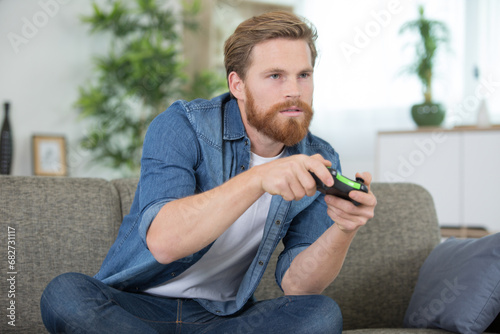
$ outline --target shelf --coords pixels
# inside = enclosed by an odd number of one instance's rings
[[[442,226],[441,229],[441,236],[444,238],[452,237],[461,238],[480,238],[492,234],[484,228],[480,227],[454,227]]]
[[[434,127],[422,127],[414,129],[403,130],[399,130],[379,131],[378,134],[413,134],[418,133],[441,132],[448,132],[446,133],[452,132],[475,131],[500,131],[500,124],[495,124],[488,127],[480,127],[472,125],[457,126],[452,128]]]

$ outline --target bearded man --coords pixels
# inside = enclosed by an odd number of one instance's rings
[[[225,61],[229,92],[211,100],[177,101],[153,121],[145,138],[140,179],[130,213],[125,217],[116,240],[95,278],[73,273],[60,275],[48,285],[41,299],[42,317],[50,332],[123,333],[236,333],[244,327],[262,333],[342,333],[342,317],[338,304],[320,293],[337,277],[355,232],[373,216],[376,200],[373,193],[351,192],[351,198],[362,205],[355,206],[349,201],[317,192],[312,172],[327,185],[333,185],[334,181],[327,167],[340,168],[338,155],[328,143],[309,133],[308,128],[312,118],[313,76],[316,54],[314,29],[297,16],[286,12],[271,12],[242,22],[225,44]],[[281,298],[257,301],[253,296],[273,251],[281,240],[285,245],[275,270],[277,282],[285,294]],[[370,186],[370,173],[357,174]],[[269,321],[251,321],[263,313]]]

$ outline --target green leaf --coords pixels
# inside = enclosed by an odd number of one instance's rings
[[[418,33],[420,38],[415,45],[415,52],[416,56],[415,63],[409,66],[404,68],[404,72],[413,73],[417,75],[423,86],[423,92],[426,99],[432,99],[432,82],[435,63],[435,55],[442,45],[447,45],[449,41],[449,32],[447,26],[442,22],[434,20],[430,20],[425,17],[425,11],[423,6],[419,6],[418,10],[419,14],[418,19],[404,23],[399,30],[400,34],[405,33],[409,31]]]

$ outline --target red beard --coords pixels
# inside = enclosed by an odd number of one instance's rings
[[[261,133],[274,140],[282,143],[286,146],[292,146],[298,143],[307,135],[309,127],[313,114],[312,107],[308,104],[298,99],[276,104],[272,106],[265,113],[257,109],[254,98],[248,89],[246,89],[247,100],[245,104],[245,108],[247,116],[248,123],[255,128]],[[303,117],[291,117],[286,120],[281,120],[280,111],[288,109],[293,106],[303,109]]]

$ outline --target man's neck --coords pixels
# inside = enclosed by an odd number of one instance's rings
[[[247,128],[247,133],[250,138],[251,146],[251,152],[252,152],[262,157],[274,157],[278,155],[282,152],[284,148],[284,144],[279,142],[274,141],[262,134],[257,132],[253,127],[252,130],[256,132],[258,136],[251,136]]]

